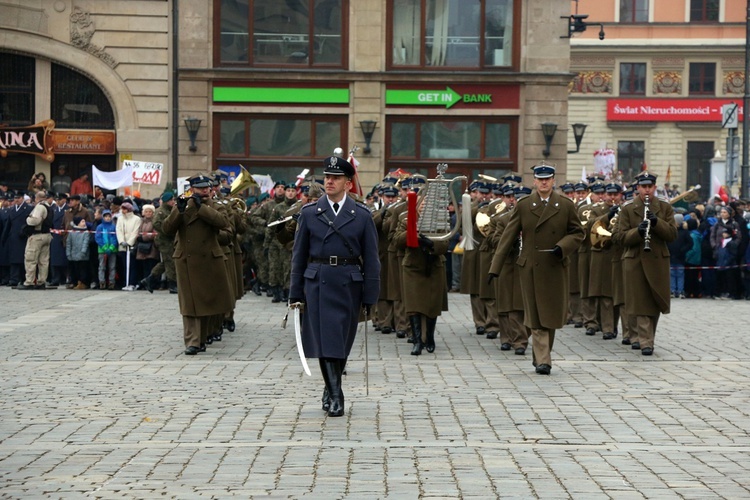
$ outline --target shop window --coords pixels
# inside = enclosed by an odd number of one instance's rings
[[[217,34],[215,59],[218,65],[280,66],[289,65],[300,67],[321,66],[344,67],[345,55],[344,44],[346,29],[347,0],[297,0],[293,2],[281,2],[277,0],[215,0],[216,23],[215,30]]]
[[[690,22],[718,22],[719,16],[720,0],[690,0]]]
[[[690,63],[689,68],[689,95],[708,95],[715,96],[716,63]]]
[[[514,44],[514,9],[519,2],[515,0],[389,0],[389,35],[391,48],[390,63],[391,67],[454,68],[479,69],[512,66]]]
[[[34,124],[35,113],[34,108],[35,62],[34,58],[14,54],[0,53],[0,125],[13,126],[25,126]]]
[[[620,0],[620,14],[619,21],[622,23],[633,23],[648,22],[649,3],[648,0]]]
[[[645,142],[641,141],[618,141],[617,156],[617,164],[622,176],[623,182],[630,183],[642,169],[645,162]]]
[[[645,95],[646,91],[646,63],[620,63],[620,95]]]
[[[97,84],[85,76],[69,68],[52,63],[51,92],[51,114],[57,128],[115,129],[113,110],[105,94]]]
[[[464,173],[477,168],[484,169],[489,168],[485,163],[492,163],[492,168],[512,169],[515,164],[516,148],[516,121],[512,120],[430,119],[416,119],[404,117],[391,119],[388,125],[388,159],[389,169],[401,167],[411,171],[421,168],[431,170],[437,163],[446,162],[452,165],[451,171],[455,174],[457,168]]]
[[[689,186],[693,186],[699,184],[703,186],[711,186],[711,164],[714,157],[714,143],[710,141],[688,141],[687,146],[687,168],[686,185],[685,190]],[[704,188],[700,193],[705,193],[708,191]]]
[[[275,163],[304,168],[319,167],[320,161],[325,157],[331,155],[336,147],[347,148],[346,136],[347,116],[317,116],[300,118],[299,115],[290,116],[268,115],[223,115],[219,114],[214,117],[215,139],[214,149],[218,152],[217,159],[219,163],[226,164],[228,160],[236,160],[247,167],[253,164],[264,167]]]

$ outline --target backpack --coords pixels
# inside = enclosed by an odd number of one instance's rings
[[[692,240],[692,246],[690,250],[686,253],[685,258],[685,263],[692,265],[701,265],[701,259],[702,252],[701,248],[702,246],[703,236],[697,231],[691,231],[690,235]]]
[[[41,233],[45,234],[50,233],[53,227],[54,223],[54,210],[49,206],[45,205],[47,212],[46,218],[42,222]]]

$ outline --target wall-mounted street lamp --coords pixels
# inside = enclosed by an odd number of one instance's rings
[[[576,13],[569,16],[561,16],[561,19],[568,19],[568,34],[560,37],[563,38],[571,38],[574,33],[580,33],[585,32],[588,26],[593,26],[597,25],[600,27],[599,36],[599,40],[604,40],[605,36],[604,28],[602,23],[592,22],[588,22],[584,21],[588,18],[588,14],[578,14],[578,0],[575,0],[576,4]]]
[[[190,143],[189,150],[191,152],[196,152],[197,148],[196,144],[197,134],[201,124],[202,120],[192,117],[190,117],[183,120],[188,131]]]
[[[545,122],[541,124],[542,133],[545,141],[545,148],[542,152],[546,159],[550,154],[551,144],[557,129],[557,124],[549,122]],[[588,125],[580,123],[576,123],[572,125],[576,145],[576,149],[567,151],[568,154],[574,154],[580,152],[580,145],[586,129]]]
[[[368,155],[371,151],[370,145],[377,122],[372,120],[366,120],[360,121],[360,125],[364,138],[365,142],[365,146],[363,152]]]

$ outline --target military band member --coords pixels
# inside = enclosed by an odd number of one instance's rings
[[[460,293],[469,295],[473,321],[477,335],[486,335],[486,311],[479,294],[480,293],[479,282],[483,278],[479,276],[479,246],[482,237],[477,228],[473,228],[474,245],[473,249],[464,249],[461,274]],[[471,220],[475,223],[477,214],[482,203],[484,203],[484,193],[480,192],[486,189],[481,181],[473,181],[469,188],[472,201],[470,207],[462,207],[466,210],[471,210]]]
[[[578,206],[578,214],[584,230],[584,239],[578,250],[578,260],[579,284],[581,300],[581,315],[587,335],[594,336],[599,329],[599,325],[595,298],[591,297],[589,293],[591,246],[589,230],[593,222],[592,210],[599,205],[600,199],[603,194],[606,186],[598,180],[590,186],[589,203]]]
[[[619,215],[613,239],[624,247],[623,260],[625,307],[627,314],[634,316],[636,341],[630,346],[634,349],[640,349],[643,355],[653,355],[655,332],[660,314],[668,314],[670,310],[670,259],[667,244],[677,238],[677,229],[672,206],[667,202],[657,198],[655,194],[657,176],[645,171],[636,176],[638,196],[631,202],[623,205]]]
[[[521,235],[521,252],[516,262],[520,269],[524,311],[524,324],[531,329],[533,361],[537,373],[547,375],[551,373],[551,352],[554,343],[555,331],[565,324],[567,314],[568,286],[568,275],[567,268],[570,257],[574,256],[583,238],[583,230],[573,202],[553,190],[555,170],[553,166],[544,164],[533,167],[535,191],[529,196],[519,201],[500,240],[496,253],[498,257],[496,265],[501,267]]]
[[[373,212],[373,218],[378,234],[378,251],[381,264],[381,270],[380,293],[376,310],[376,315],[373,321],[376,330],[380,331],[384,334],[388,334],[394,331],[394,305],[393,300],[389,300],[388,285],[389,287],[388,272],[388,230],[389,226],[386,222],[386,217],[388,210],[398,199],[398,190],[392,185],[388,185],[382,189],[381,199],[383,200],[383,206],[379,209]]]
[[[398,338],[405,338],[410,330],[407,316],[403,306],[402,293],[401,264],[404,252],[400,252],[393,238],[397,229],[400,214],[407,210],[406,197],[409,191],[410,178],[405,178],[400,180],[399,200],[388,207],[384,215],[383,226],[383,233],[387,235],[388,241],[387,256],[387,274],[388,278],[386,299],[393,304],[393,323]]]
[[[329,399],[322,407],[333,417],[342,416],[345,411],[344,394],[342,388],[342,373],[354,341],[360,312],[364,308],[367,317],[371,307],[377,302],[379,294],[380,268],[377,245],[377,234],[369,209],[346,195],[351,187],[355,169],[346,160],[333,156],[325,159],[325,196],[316,203],[310,203],[301,209],[292,256],[290,303],[305,303],[302,324],[302,343],[306,357],[318,358]]]
[[[219,233],[229,229],[229,222],[225,216],[215,208],[214,203],[210,198],[211,180],[208,176],[200,174],[189,178],[192,193],[191,197],[182,197],[178,199],[168,218],[164,222],[163,227],[165,234],[175,237],[175,251],[173,257],[175,262],[180,312],[183,317],[183,335],[186,348],[185,354],[194,355],[205,350],[205,346],[209,333],[209,319],[213,316],[223,314],[232,307],[234,297],[227,274],[227,269],[224,263],[226,256],[219,243]]]

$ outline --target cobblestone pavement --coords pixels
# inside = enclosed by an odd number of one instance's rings
[[[298,361],[292,327],[281,329],[284,307],[251,294],[237,304],[237,330],[196,357],[184,356],[176,297],[165,292],[21,291],[1,288],[0,305],[2,399],[0,403],[0,498],[224,498],[228,497],[319,498],[750,498],[750,348],[747,341],[750,301],[674,300],[672,313],[660,320],[654,357],[646,358],[616,341],[587,336],[570,326],[558,332],[551,377],[534,374],[530,357],[499,350],[499,342],[474,335],[467,296],[450,294],[450,311],[439,319],[436,353],[413,357],[407,341],[369,330],[369,396],[365,387],[364,336],[360,330],[345,376],[346,416],[330,419],[320,410],[321,379],[314,361],[312,378],[305,376]]]

